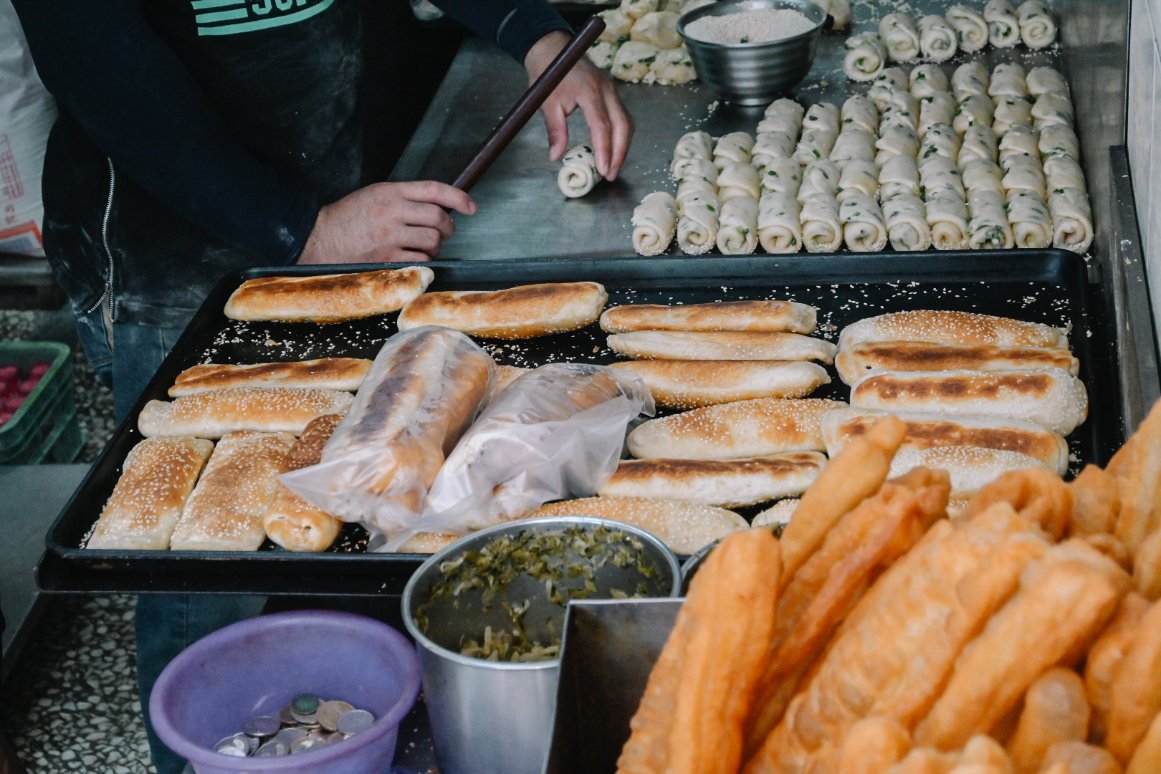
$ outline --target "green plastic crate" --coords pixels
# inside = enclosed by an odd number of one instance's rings
[[[49,363],[49,368],[9,421],[0,426],[0,464],[6,465],[74,462],[83,447],[84,437],[78,422],[70,347],[60,342],[43,341],[39,342],[0,342],[0,365],[16,364],[25,372],[37,362]]]

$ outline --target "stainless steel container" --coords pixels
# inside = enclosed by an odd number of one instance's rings
[[[813,63],[820,33],[827,17],[824,10],[809,0],[721,0],[715,3],[695,9],[679,18],[678,31],[689,50],[699,78],[728,102],[747,106],[764,105],[787,92],[807,75]],[[701,18],[749,11],[790,9],[805,15],[814,25],[810,30],[794,36],[770,42],[729,45],[707,42],[690,36],[687,31],[688,24]]]
[[[414,574],[404,590],[402,605],[405,626],[416,640],[422,670],[424,695],[437,759],[442,773],[493,772],[538,774],[542,769],[549,750],[560,659],[523,663],[492,661],[460,654],[460,644],[463,636],[478,636],[488,625],[509,630],[513,621],[499,603],[486,606],[478,589],[430,601],[433,586],[442,576],[441,566],[471,551],[478,551],[496,539],[528,530],[559,533],[570,527],[615,529],[633,536],[640,542],[643,563],[656,569],[649,578],[638,570],[638,561],[620,568],[609,562],[595,572],[593,598],[611,597],[615,588],[632,593],[643,582],[650,597],[673,597],[680,591],[680,572],[677,558],[661,541],[640,529],[604,520],[580,517],[556,517],[504,523],[461,538],[427,560]],[[532,602],[521,620],[530,637],[541,638],[549,633],[562,634],[564,610],[547,600],[542,582],[520,573],[502,590],[513,603]],[[421,630],[420,619],[427,622],[426,631]]]

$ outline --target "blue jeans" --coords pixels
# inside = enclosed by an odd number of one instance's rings
[[[206,635],[236,621],[259,614],[265,601],[264,597],[199,594],[143,594],[138,597],[136,609],[136,640],[139,695],[144,715],[152,757],[158,774],[180,774],[185,768],[185,762],[161,743],[154,731],[148,715],[148,700],[154,684],[165,666],[186,647]],[[100,379],[113,389],[117,421],[123,421],[181,333],[181,329],[162,328],[114,323],[112,327],[113,341],[111,347],[99,309],[90,315],[77,317],[77,330],[82,344]]]

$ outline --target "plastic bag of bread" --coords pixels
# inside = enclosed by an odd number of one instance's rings
[[[464,334],[446,328],[426,326],[392,336],[379,352],[350,409],[323,448],[319,464],[286,473],[281,478],[284,484],[316,507],[345,521],[362,523],[371,534],[372,545],[386,533],[402,531],[417,519],[428,491],[446,457],[485,401],[498,367],[489,355]]]
[[[389,547],[401,543],[416,531],[460,534],[524,515],[549,500],[590,495],[615,471],[629,425],[643,413],[652,414],[655,408],[649,390],[638,376],[597,365],[569,363],[543,365],[522,375],[493,399],[451,453],[432,486],[421,517],[407,532],[388,543]]]

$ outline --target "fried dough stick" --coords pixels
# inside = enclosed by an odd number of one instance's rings
[[[1114,533],[1135,553],[1149,534],[1161,528],[1161,400],[1153,408],[1137,430],[1110,460],[1107,470],[1117,479],[1120,506]]]
[[[781,586],[785,588],[791,578],[823,541],[829,530],[841,517],[879,489],[888,476],[891,461],[906,435],[906,425],[896,417],[886,417],[874,425],[867,433],[851,442],[846,449],[827,464],[812,487],[804,494],[795,512],[794,518],[781,536],[782,558]]]
[[[943,752],[929,748],[915,748],[896,765],[888,769],[889,774],[958,774],[962,772],[974,774],[1011,774],[1012,764],[1004,750],[996,741],[985,735],[976,735],[962,749],[951,752]]]
[[[1128,763],[1137,747],[1148,732],[1150,724],[1161,709],[1161,602],[1155,602],[1146,612],[1110,686],[1110,700],[1108,717],[1107,748],[1124,764]]]
[[[1073,497],[1073,508],[1068,531],[1069,536],[1079,536],[1097,534],[1112,534],[1116,526],[1120,505],[1117,480],[1112,474],[1094,465],[1087,465],[1075,479],[1068,485]]]
[[[1048,750],[1038,774],[1121,774],[1121,767],[1112,754],[1103,748],[1077,741],[1056,743]]]
[[[1161,712],[1153,718],[1146,735],[1139,744],[1125,771],[1125,774],[1149,774],[1154,772],[1161,771]]]
[[[767,658],[774,633],[774,621],[778,598],[777,584],[771,581],[781,571],[780,545],[769,530],[750,530],[731,534],[712,552],[692,582],[690,591],[658,661],[650,675],[642,701],[630,724],[631,733],[618,761],[618,771],[627,774],[733,774],[741,763],[744,721],[750,709],[754,687]]]
[[[923,538],[880,577],[852,610],[781,720],[743,770],[750,774],[804,770],[827,744],[841,745],[843,733],[857,720],[877,714],[893,719],[909,729],[930,709],[963,646],[982,629],[989,616],[1015,592],[1022,569],[1049,548],[1039,529],[1022,518],[1008,504],[1000,503],[956,525],[938,520]]]
[[[953,750],[966,742],[973,734],[985,732],[1014,707],[1019,698],[1038,675],[1055,664],[1079,655],[1078,651],[1090,644],[1114,613],[1122,596],[1129,590],[1130,580],[1121,568],[1081,540],[1071,540],[1051,548],[1041,561],[1029,566],[1020,578],[1020,590],[988,623],[983,632],[966,646],[956,661],[953,676],[925,719],[915,727],[915,744]]]
[[[1090,649],[1085,662],[1084,677],[1087,698],[1092,710],[1090,735],[1095,742],[1103,742],[1107,734],[1111,689],[1116,672],[1133,642],[1141,622],[1150,606],[1147,600],[1137,593],[1129,593],[1122,600],[1114,616]]]
[[[1068,487],[1055,472],[1046,469],[1031,468],[1005,473],[979,490],[972,498],[962,518],[968,518],[985,510],[997,502],[1006,502],[1024,518],[1040,527],[1055,540],[1059,540],[1068,525],[1073,508],[1073,497]]]
[[[774,647],[758,687],[746,745],[747,752],[753,755],[779,720],[800,682],[844,617],[880,573],[916,543],[935,520],[944,513],[950,489],[950,480],[945,471],[917,468],[895,481],[883,484],[878,493],[866,499],[837,522],[820,546],[792,578],[779,599]]]
[[[1034,681],[1024,696],[1024,703],[1015,732],[1006,747],[1017,772],[1021,774],[1035,774],[1039,769],[1049,749],[1056,743],[1069,741],[1082,742],[1086,739],[1091,711],[1086,698],[1084,683],[1077,673],[1064,667],[1056,667],[1046,672]]]

